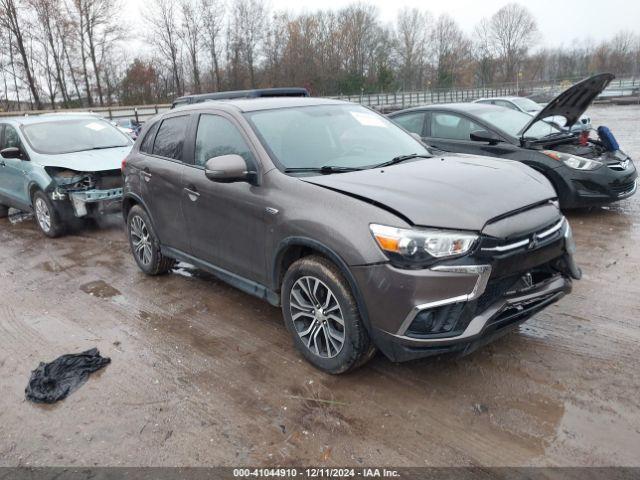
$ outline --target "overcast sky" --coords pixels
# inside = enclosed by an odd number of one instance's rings
[[[624,29],[640,32],[640,0],[531,0],[517,2],[526,6],[535,15],[542,38],[542,45],[552,47],[571,44],[576,40],[583,41],[588,38],[595,42],[613,36],[617,32]],[[482,17],[491,15],[502,6],[510,2],[506,0],[365,0],[366,3],[377,5],[382,22],[393,22],[399,9],[405,6],[425,9],[436,15],[448,12],[468,34],[472,34],[474,27]],[[319,2],[307,2],[299,0],[267,0],[274,10],[288,9],[295,12],[314,11],[319,8],[328,9],[337,9],[352,2],[345,0],[323,0]],[[149,1],[143,0],[132,0],[139,13]]]

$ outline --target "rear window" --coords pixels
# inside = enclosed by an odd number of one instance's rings
[[[154,142],[153,150],[153,154],[167,158],[178,160],[182,160],[182,153],[189,116],[181,116],[164,119],[160,126]]]

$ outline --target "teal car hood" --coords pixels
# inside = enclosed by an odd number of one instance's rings
[[[55,167],[64,168],[80,172],[94,172],[112,170],[119,170],[123,159],[127,156],[133,146],[129,146],[96,150],[92,150],[53,155],[39,154],[32,155],[32,162],[45,167]]]

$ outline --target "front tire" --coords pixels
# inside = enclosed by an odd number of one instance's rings
[[[356,301],[345,278],[337,267],[324,257],[313,255],[299,260],[292,264],[285,275],[282,288],[282,308],[285,325],[292,335],[297,349],[302,353],[306,360],[319,369],[332,374],[340,374],[359,367],[371,358],[375,351],[360,315]]]
[[[60,217],[59,213],[55,208],[48,196],[43,191],[37,191],[33,196],[32,201],[34,213],[37,225],[44,234],[52,239],[60,236],[66,231],[66,226]]]
[[[173,259],[163,256],[160,250],[160,242],[153,229],[147,213],[142,207],[136,205],[131,208],[127,218],[127,232],[132,253],[139,268],[146,274],[152,276],[160,275],[169,272],[176,262]]]

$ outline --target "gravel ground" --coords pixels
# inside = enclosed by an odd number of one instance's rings
[[[56,240],[44,239],[31,221],[0,221],[0,465],[165,466],[210,465],[342,465],[445,466],[449,465],[640,466],[640,371],[638,364],[640,333],[640,195],[609,207],[569,213],[578,246],[577,260],[585,272],[583,280],[575,283],[574,292],[521,326],[519,330],[463,359],[440,358],[395,365],[380,356],[354,374],[334,378],[320,373],[299,358],[281,321],[280,311],[186,266],[163,278],[146,278],[134,265],[118,219]],[[24,390],[31,370],[40,362],[96,346],[114,361],[63,402],[50,407],[25,402]],[[624,149],[640,160],[640,107],[597,107],[589,110],[595,124],[610,125]]]

